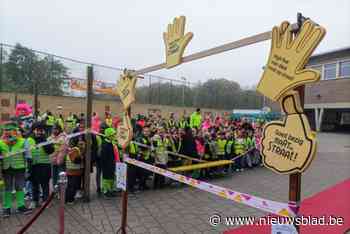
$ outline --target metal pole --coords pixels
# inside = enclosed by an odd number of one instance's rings
[[[172,81],[170,81],[170,85],[169,96],[170,98],[169,105],[174,105],[173,100],[173,88]]]
[[[34,63],[34,62],[31,56],[29,63],[30,61],[30,70],[25,72],[27,72],[27,74],[25,75],[29,76],[29,79],[33,81],[33,88],[32,92],[33,96],[33,102],[34,115],[34,119],[37,120],[38,104],[38,76],[44,75],[43,72],[43,68],[39,67],[41,66],[40,62]],[[35,72],[36,74],[33,73]]]
[[[182,92],[182,106],[185,107],[185,92],[186,82],[186,78],[185,77],[181,77],[182,80],[184,80]]]
[[[301,197],[301,182],[302,174],[300,173],[294,173],[290,175],[289,176],[289,200],[291,204],[295,204],[297,208],[297,212],[296,212],[298,215],[300,203]],[[299,93],[300,97],[300,101],[302,108],[304,105],[305,87],[304,85],[297,88],[296,89]],[[300,228],[299,226],[295,226],[298,233],[300,233]]]
[[[3,44],[0,44],[0,92],[2,91],[2,87],[3,75]]]
[[[60,196],[60,200],[59,217],[59,234],[64,234],[64,217],[65,199],[65,192],[68,180],[67,181],[67,176],[65,172],[60,172],[59,175],[59,180]]]
[[[158,78],[158,105],[161,105],[160,100],[161,100],[160,96],[161,88],[161,80],[162,79]]]
[[[148,92],[149,100],[149,104],[152,104],[152,88],[151,79],[151,75],[149,75],[149,87]]]
[[[38,105],[38,89],[37,78],[35,78],[35,84],[34,99],[34,117],[36,121],[38,118],[38,108],[39,110]]]
[[[289,199],[290,203],[296,205],[297,211],[296,209],[296,213],[298,216],[301,197],[301,180],[302,174],[300,173],[294,173],[289,175]],[[303,109],[304,109],[305,97],[305,85],[303,85],[296,88],[296,91],[298,91],[300,98],[300,103]],[[306,19],[307,18],[303,17],[301,13],[298,13],[297,16],[298,27],[297,28],[293,33],[298,34],[300,27],[301,29],[302,21]],[[295,226],[297,233],[300,233],[300,226],[296,225]]]
[[[91,137],[92,137],[90,132],[86,132],[86,149],[84,173],[84,201],[89,203],[90,199],[90,180],[91,160],[91,153],[92,153],[91,149],[92,141]],[[86,129],[90,129],[91,127],[92,110],[93,86],[93,67],[88,65],[87,70],[87,99],[86,120]]]

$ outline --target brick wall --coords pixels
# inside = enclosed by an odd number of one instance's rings
[[[51,96],[39,95],[39,110],[42,112],[49,110],[55,114],[61,113],[66,117],[70,112],[74,113],[78,113],[85,112],[86,108],[86,98],[72,97],[55,96]],[[140,104],[134,104],[132,107],[132,114],[141,113],[146,114],[150,110],[160,110],[164,116],[168,116],[169,112],[173,112],[179,115],[183,113],[184,109],[190,115],[196,108],[186,107],[164,106],[160,105]],[[111,111],[112,114],[120,114],[123,110],[122,105],[119,101],[103,100],[98,100],[94,99],[93,104],[93,112],[97,112],[100,116],[104,116],[104,111]],[[12,93],[8,93],[0,92],[0,114],[1,112],[0,120],[6,120],[9,116],[14,114],[15,100],[15,95]],[[23,100],[29,103],[33,103],[33,96],[26,94],[17,94],[17,101]],[[201,108],[203,114],[205,112],[222,113],[226,111],[231,112],[231,110],[220,110],[204,108]],[[57,109],[58,106],[62,106],[62,110]]]
[[[314,84],[306,85],[305,96],[305,102],[306,104],[329,103],[350,102],[350,79],[346,78],[339,78],[332,80],[322,80]]]

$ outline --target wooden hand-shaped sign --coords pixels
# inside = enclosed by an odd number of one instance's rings
[[[117,130],[117,140],[120,145],[121,145],[122,149],[125,149],[130,142],[131,141],[133,132],[131,123],[129,115],[128,115],[126,111],[123,115],[123,121],[118,125]]]
[[[163,33],[163,37],[166,49],[166,66],[167,68],[171,68],[181,63],[182,56],[187,45],[192,38],[194,33],[190,32],[189,32],[185,35],[184,36],[185,28],[185,16],[181,16],[179,17],[174,19],[173,24],[169,24],[166,32]]]
[[[289,174],[297,172],[302,172],[309,166],[315,155],[316,151],[316,135],[310,128],[307,118],[303,113],[303,109],[300,104],[300,98],[297,92],[291,91],[281,98],[281,102],[282,108],[286,115],[284,121],[273,121],[268,123],[264,128],[261,146],[261,153],[263,156],[263,162],[266,167],[280,174]]]
[[[125,109],[126,109],[135,101],[136,85],[137,77],[133,75],[130,71],[124,70],[124,71],[117,83],[117,92],[120,97],[121,100]]]
[[[270,55],[262,77],[258,85],[257,90],[274,101],[277,101],[286,92],[296,87],[310,82],[314,82],[320,80],[320,74],[318,71],[311,69],[303,69],[312,53],[323,38],[326,32],[324,28],[316,25],[309,20],[304,22],[298,35],[293,38],[292,27],[288,22],[283,22],[280,27],[274,27],[272,31],[272,37]]]

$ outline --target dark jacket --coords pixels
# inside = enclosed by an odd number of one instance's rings
[[[198,157],[196,147],[195,139],[193,138],[192,133],[188,132],[183,136],[183,137],[181,141],[181,145],[180,152],[178,153],[191,157]]]
[[[102,177],[105,179],[114,179],[115,171],[115,164],[114,153],[113,144],[104,140],[103,141],[101,147],[101,154],[100,161],[102,172]]]

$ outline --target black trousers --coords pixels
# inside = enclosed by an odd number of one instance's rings
[[[39,202],[40,190],[41,187],[43,194],[43,201],[46,201],[49,195],[49,186],[51,175],[51,165],[49,164],[35,164],[37,165],[32,165],[31,178],[32,183],[33,201],[35,202]]]
[[[96,183],[97,191],[101,191],[101,185],[102,169],[100,163],[101,162],[96,162]]]
[[[66,202],[73,202],[74,200],[75,195],[78,190],[80,190],[81,186],[82,179],[81,181],[82,176],[74,176],[68,175],[67,178],[68,178],[68,182],[66,192],[66,199],[65,197]]]
[[[133,190],[135,187],[136,183],[137,173],[138,167],[134,165],[130,164],[127,164],[127,189],[129,190]]]
[[[165,177],[159,174],[155,173],[154,182],[154,189],[161,188],[164,186],[165,182]],[[155,164],[155,166],[160,168],[165,169],[167,168],[167,165],[163,164]]]
[[[151,172],[147,170],[140,167],[138,167],[137,170],[137,176],[139,180],[139,187],[142,189],[146,187],[146,183],[147,179],[151,174]],[[146,160],[142,158],[139,160],[141,161],[148,164],[152,164],[153,162],[151,158],[150,158]]]

